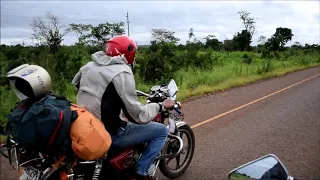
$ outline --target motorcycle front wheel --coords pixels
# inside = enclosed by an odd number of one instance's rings
[[[159,164],[159,168],[162,174],[167,177],[171,178],[175,178],[178,177],[184,173],[189,166],[192,160],[195,148],[195,139],[194,134],[192,130],[189,125],[186,124],[178,128],[178,135],[184,142],[183,136],[184,135],[186,135],[187,139],[188,145],[185,147],[183,147],[183,149],[180,155],[174,158],[169,158],[160,160]],[[176,144],[174,140],[167,141],[165,145],[164,146],[164,151],[168,154],[174,153],[178,151],[179,147],[180,146]],[[174,160],[175,160],[176,164],[174,169],[173,169],[169,167],[169,163],[173,161]],[[185,155],[185,157],[182,163],[181,162],[181,156],[182,156]],[[185,141],[183,145],[185,146]]]

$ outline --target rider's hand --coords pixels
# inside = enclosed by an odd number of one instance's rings
[[[173,108],[175,103],[172,99],[168,98],[162,102],[163,107],[166,109],[172,109]]]

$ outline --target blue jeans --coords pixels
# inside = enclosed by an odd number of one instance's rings
[[[147,142],[147,145],[138,162],[136,166],[136,172],[141,175],[145,176],[148,174],[147,171],[153,161],[159,154],[166,140],[168,133],[168,128],[163,124],[154,122],[150,122],[147,124],[136,124],[130,123],[124,128],[120,128],[117,135],[112,136],[112,143],[111,148],[123,148],[132,145]]]

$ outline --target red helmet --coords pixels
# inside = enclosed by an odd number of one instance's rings
[[[129,37],[125,35],[119,35],[113,38],[112,38],[106,42],[105,47],[106,47],[105,51],[106,55],[113,57],[114,56],[124,55],[129,64],[133,64],[137,47],[135,42]]]

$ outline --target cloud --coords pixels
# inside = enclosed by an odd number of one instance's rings
[[[243,29],[239,16],[238,11],[247,10],[253,17],[258,17],[256,27],[257,32],[253,39],[254,46],[260,35],[270,37],[275,31],[276,27],[287,27],[292,29],[294,35],[293,39],[289,44],[299,41],[303,44],[307,43],[311,44],[315,43],[319,43],[320,18],[318,1],[113,1],[17,1],[1,1],[1,43],[7,44],[28,43],[32,43],[29,39],[32,35],[32,31],[29,25],[32,21],[32,17],[42,17],[49,11],[58,16],[63,24],[67,25],[71,23],[80,23],[96,25],[105,21],[112,22],[126,21],[126,12],[129,11],[130,27],[130,35],[140,44],[149,44],[151,37],[151,29],[156,28],[165,28],[176,32],[175,35],[181,39],[181,43],[185,43],[188,38],[188,34],[189,28],[193,28],[196,39],[201,39],[209,34],[214,34],[221,41],[232,36]],[[77,36],[73,33],[64,37],[64,44],[71,44],[77,41]]]

